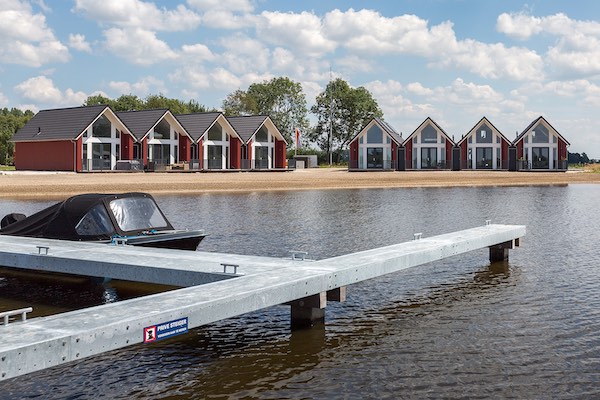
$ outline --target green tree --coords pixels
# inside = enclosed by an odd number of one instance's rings
[[[347,149],[351,139],[373,118],[384,116],[376,101],[368,90],[363,87],[353,88],[343,79],[338,78],[328,83],[324,91],[317,96],[315,105],[311,108],[311,112],[317,116],[317,124],[310,133],[310,138],[322,149],[332,155],[335,151],[339,158],[339,151]]]
[[[223,112],[228,116],[235,116],[252,115],[259,114],[258,106],[256,100],[245,91],[239,89],[234,92],[229,94],[223,102],[222,105]]]
[[[33,112],[29,110],[23,111],[19,109],[13,108],[9,110],[6,108],[0,110],[0,165],[8,165],[13,163],[14,144],[10,142],[14,134],[19,129],[24,126],[26,122],[34,116]]]
[[[113,100],[110,99],[102,95],[92,95],[94,96],[89,96],[86,100],[83,105],[85,106],[102,105],[108,105],[112,106]]]
[[[303,132],[307,131],[309,125],[308,118],[308,111],[305,96],[301,84],[286,77],[279,77],[264,82],[251,84],[247,91],[238,90],[227,96],[222,105],[225,114],[229,116],[236,115],[254,115],[259,114],[268,115],[273,121],[290,145],[292,144],[292,134],[297,127]]]
[[[155,95],[150,95],[144,100],[132,94],[122,95],[115,100],[110,99],[101,95],[89,96],[83,104],[87,106],[96,105],[109,105],[115,111],[128,111],[154,109],[168,109],[174,114],[184,114],[210,111],[206,107],[193,100],[186,102],[176,99],[168,98],[161,94]]]
[[[130,111],[141,110],[145,109],[144,101],[135,95],[130,94],[128,95],[122,95],[115,100],[111,102],[111,106],[114,110],[119,112],[124,111]]]

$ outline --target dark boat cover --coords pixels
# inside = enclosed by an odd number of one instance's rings
[[[0,229],[0,234],[17,236],[38,237],[57,239],[89,241],[101,241],[110,240],[116,236],[134,236],[144,232],[152,231],[173,230],[173,228],[157,205],[151,195],[143,193],[127,193],[123,194],[85,194],[72,197],[45,209],[24,219],[10,218],[13,222]]]

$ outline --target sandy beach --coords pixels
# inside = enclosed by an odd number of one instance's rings
[[[90,192],[113,193],[132,191],[148,192],[154,195],[169,194],[195,194],[215,192],[246,192],[276,190],[353,189],[362,188],[439,187],[490,186],[547,185],[558,185],[582,183],[600,183],[600,174],[580,171],[565,172],[455,171],[359,172],[349,172],[345,169],[321,168],[282,172],[237,172],[215,173],[78,173],[24,172],[4,172],[0,174],[0,198],[63,198],[71,195]]]

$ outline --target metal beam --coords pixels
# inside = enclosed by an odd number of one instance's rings
[[[186,317],[189,329],[249,312],[317,295],[326,301],[325,293],[359,282],[455,255],[504,243],[525,236],[525,226],[488,225],[479,228],[475,228],[313,262],[213,253],[168,251],[163,249],[116,247],[79,243],[48,241],[0,236],[0,265],[29,268],[39,270],[65,272],[65,263],[71,269],[79,266],[85,275],[121,277],[126,276],[148,282],[146,274],[162,280],[162,275],[201,276],[216,275],[215,281],[200,285],[42,318],[36,318],[0,327],[0,380],[6,379],[135,344],[144,342],[144,328]],[[223,263],[238,265],[237,274],[223,273]],[[37,255],[36,245],[48,245],[48,255]],[[179,261],[171,270],[162,264],[171,257]],[[125,270],[133,265],[136,272],[132,277]],[[181,279],[173,278],[172,283]]]

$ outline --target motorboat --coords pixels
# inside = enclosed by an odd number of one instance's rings
[[[71,197],[27,217],[23,214],[13,213],[6,215],[0,222],[0,234],[7,235],[79,241],[86,241],[188,250],[196,250],[198,245],[206,235],[202,230],[181,230],[173,227],[150,194],[133,192],[120,194],[82,194]]]

